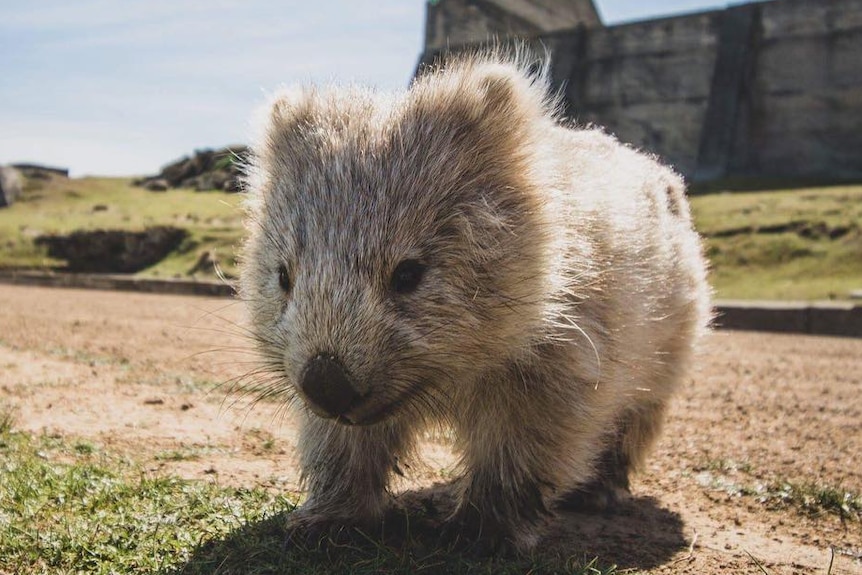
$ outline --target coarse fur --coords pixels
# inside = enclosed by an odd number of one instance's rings
[[[457,508],[448,521],[456,532],[528,552],[537,544],[545,518],[557,504],[606,502],[627,489],[629,472],[637,469],[659,431],[667,400],[686,372],[697,339],[707,326],[710,308],[705,265],[680,178],[652,158],[623,145],[599,130],[568,127],[560,120],[544,71],[529,71],[529,60],[492,53],[467,55],[416,79],[408,91],[391,96],[360,88],[309,88],[279,94],[269,107],[249,168],[246,200],[248,237],[242,258],[241,295],[248,305],[250,326],[271,376],[252,391],[293,404],[301,421],[299,448],[308,499],[292,520],[295,529],[317,534],[343,526],[369,526],[380,520],[388,504],[388,480],[398,461],[411,456],[418,434],[429,425],[452,426],[461,460]],[[308,374],[310,359],[325,354],[360,398],[335,417],[327,417],[298,383]],[[393,273],[404,260],[421,263],[421,281],[410,291],[393,289]]]

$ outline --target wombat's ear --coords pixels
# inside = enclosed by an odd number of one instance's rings
[[[264,121],[266,132],[265,136],[267,146],[270,152],[283,154],[291,152],[301,139],[303,133],[313,121],[315,114],[315,95],[312,90],[299,88],[295,89],[285,89],[276,94],[268,108],[268,116]]]
[[[293,178],[312,155],[313,149],[309,142],[309,133],[313,132],[315,123],[319,121],[319,99],[314,88],[295,88],[282,90],[272,95],[267,103],[257,111],[253,124],[255,128],[253,149],[254,163],[254,172],[259,180],[276,173],[288,178]],[[249,188],[259,187],[266,188],[265,182],[249,178]]]
[[[505,148],[506,144],[515,145],[517,140],[529,136],[537,128],[542,128],[548,120],[553,121],[553,101],[548,96],[547,84],[542,75],[533,75],[520,64],[490,60],[472,60],[467,58],[437,72],[418,79],[411,90],[412,102],[412,121],[429,130],[475,148],[477,139]]]
[[[505,124],[531,122],[545,116],[548,110],[547,90],[541,78],[530,77],[528,73],[513,65],[490,63],[478,67],[476,80],[482,100],[482,116],[489,120]]]

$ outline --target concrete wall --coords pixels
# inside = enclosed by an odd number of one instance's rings
[[[760,37],[756,39],[753,85],[743,95],[752,111],[749,122],[740,121],[740,135],[752,143],[746,147],[737,143],[730,158],[731,171],[745,174],[774,173],[789,176],[835,176],[855,179],[862,176],[862,0],[784,0],[762,4],[760,11]]]
[[[689,174],[696,166],[699,139],[710,93],[712,65],[715,59],[717,43],[717,16],[709,14],[644,22],[587,32],[584,58],[576,66],[576,75],[571,77],[566,90],[570,115],[580,123],[593,123],[603,126],[624,140],[672,159],[677,168]]]
[[[579,25],[601,26],[599,16],[591,0],[442,0],[427,2],[425,51],[437,50],[512,36],[533,36],[554,31],[574,28]]]
[[[551,53],[553,81],[564,89],[568,114],[580,123],[600,124],[623,140],[655,153],[690,178],[704,181],[728,177],[823,178],[837,180],[862,180],[862,0],[776,0],[732,6],[728,9],[607,27],[582,25],[562,31],[514,34],[526,37],[531,45],[547,48]],[[439,28],[435,45],[428,45],[419,66],[444,56],[443,18],[433,24]],[[467,0],[440,0],[437,9],[463,5]],[[485,41],[486,36],[478,35],[473,42]]]

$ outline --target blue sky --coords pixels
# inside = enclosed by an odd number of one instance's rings
[[[75,0],[42,0],[35,2],[0,0],[0,164],[29,161],[71,168],[73,176],[153,174],[165,163],[198,149],[248,141],[252,113],[278,86],[309,82],[358,82],[392,90],[406,87],[422,47],[425,4],[424,0],[379,0],[373,3],[353,0],[319,0],[315,2],[256,0]],[[606,24],[724,6],[726,2],[711,0],[595,0]]]

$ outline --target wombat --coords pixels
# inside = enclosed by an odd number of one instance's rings
[[[697,339],[708,324],[710,306],[705,263],[680,178],[669,169],[596,129],[579,129],[562,121],[544,70],[531,69],[527,60],[490,53],[464,56],[417,78],[408,90],[392,95],[356,87],[310,88],[279,94],[269,108],[248,169],[246,202],[248,237],[242,254],[241,297],[247,302],[251,330],[268,375],[255,391],[295,405],[301,424],[299,450],[307,501],[292,517],[292,530],[313,534],[379,522],[389,503],[388,481],[398,461],[410,456],[421,432],[434,424],[452,428],[463,474],[453,485],[458,501],[446,524],[462,535],[528,552],[538,543],[546,517],[559,505],[604,505],[628,490],[628,475],[639,466],[659,431],[668,399],[686,372]]]

